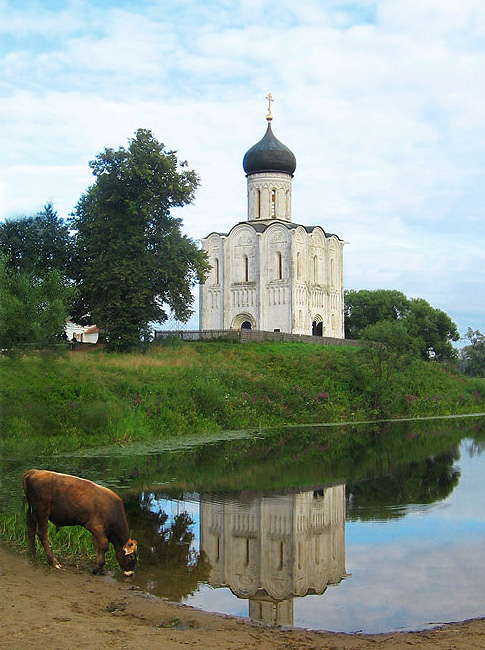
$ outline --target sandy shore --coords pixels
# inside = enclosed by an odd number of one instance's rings
[[[485,619],[469,621],[426,632],[376,635],[351,635],[309,632],[302,630],[285,631],[265,628],[247,621],[204,613],[187,607],[171,604],[142,593],[128,582],[122,583],[71,568],[58,571],[34,564],[27,558],[0,548],[0,649],[17,650],[24,648],[35,650],[109,649],[152,650],[156,648],[171,650],[192,646],[209,650],[253,649],[258,650],[292,650],[392,648],[408,648],[413,646],[446,650],[452,649],[485,648]]]

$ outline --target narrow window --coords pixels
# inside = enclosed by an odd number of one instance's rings
[[[215,273],[215,284],[219,284],[219,262],[218,258],[215,258],[215,263],[214,267]]]
[[[301,253],[299,252],[297,252],[297,278],[298,280],[301,279]]]
[[[315,284],[319,283],[318,282],[318,259],[316,255],[313,258],[313,279]]]
[[[249,538],[246,538],[246,549],[245,565],[246,567],[249,566],[250,556],[250,542]]]
[[[278,251],[276,254],[276,265],[277,279],[281,280],[283,277],[282,255],[280,251]]]
[[[332,287],[334,284],[334,260],[332,257],[331,261],[330,278]]]
[[[280,542],[279,555],[279,563],[278,570],[281,571],[283,570],[284,560],[284,543],[282,542]]]
[[[246,255],[244,255],[244,281],[247,282],[249,281],[249,263],[248,256]]]
[[[274,218],[276,217],[276,190],[272,190],[271,193],[271,217]]]

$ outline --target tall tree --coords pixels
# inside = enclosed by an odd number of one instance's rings
[[[187,163],[178,161],[175,151],[166,151],[149,130],[139,129],[129,143],[128,148],[106,149],[89,163],[96,180],[78,202],[71,223],[75,232],[76,274],[81,296],[75,316],[80,322],[96,322],[113,348],[125,348],[136,344],[147,334],[150,321],[164,321],[168,318],[167,310],[171,310],[179,321],[186,321],[192,313],[191,287],[195,281],[204,279],[208,266],[205,253],[199,250],[194,242],[181,233],[181,220],[169,214],[172,208],[192,203],[199,179],[195,171],[187,169]]]

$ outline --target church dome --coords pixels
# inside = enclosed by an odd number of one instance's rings
[[[243,160],[243,167],[246,174],[248,175],[261,172],[281,172],[289,174],[293,177],[296,167],[296,159],[292,151],[277,139],[272,132],[270,117],[268,115],[268,125],[267,130],[263,138],[247,151]]]

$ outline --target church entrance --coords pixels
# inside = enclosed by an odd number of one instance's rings
[[[231,325],[231,329],[238,330],[252,330],[256,329],[256,323],[252,315],[246,312],[247,313],[241,313],[236,316],[233,321]]]
[[[312,326],[312,335],[315,336],[323,336],[323,325],[322,321],[319,322],[313,321]]]

